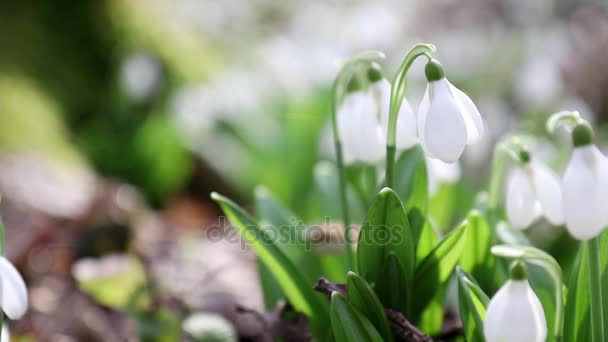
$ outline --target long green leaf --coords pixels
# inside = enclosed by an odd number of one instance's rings
[[[473,277],[461,269],[458,269],[458,292],[459,312],[465,333],[466,340],[470,342],[485,342],[483,331],[483,323],[485,316],[487,306],[489,302],[489,298],[478,285],[475,281]]]
[[[299,266],[308,279],[314,282],[320,277],[324,275],[320,266],[320,260],[314,252],[309,244],[305,234],[305,228],[303,221],[281,203],[264,187],[258,186],[255,192],[255,204],[256,212],[260,221],[265,223],[260,226],[269,232],[271,236],[276,238],[277,246],[282,249],[292,262]]]
[[[462,254],[460,265],[462,269],[471,274],[480,284],[482,288],[489,289],[493,289],[494,279],[494,271],[496,267],[496,262],[495,257],[491,254],[490,249],[492,242],[492,233],[485,219],[478,210],[473,210],[468,214],[466,219],[468,223],[467,232],[467,247]]]
[[[414,293],[412,298],[414,306],[414,318],[418,318],[418,316],[432,299],[437,291],[444,286],[459,261],[465,246],[467,234],[465,234],[466,230],[467,222],[465,221],[444,238],[425,258],[416,268],[414,282]]]
[[[381,190],[371,207],[364,222],[359,236],[357,252],[357,263],[359,272],[375,289],[384,305],[407,313],[409,302],[409,294],[411,290],[411,282],[415,261],[414,246],[409,224],[405,210],[397,194],[388,188]],[[400,264],[401,272],[393,281],[388,281],[387,275],[383,272],[388,254],[394,254]],[[403,291],[402,300],[398,303],[390,302],[389,298],[383,297],[384,294],[392,293],[391,289],[396,287]]]
[[[383,340],[381,336],[369,320],[349,303],[344,296],[337,292],[333,292],[331,298],[331,321],[332,331],[335,338],[336,342],[382,342]]]
[[[323,336],[328,326],[329,315],[327,301],[319,294],[314,292],[311,283],[301,274],[299,270],[288,258],[267,233],[257,225],[255,221],[236,204],[227,198],[214,192],[211,195],[212,199],[218,203],[228,218],[238,229],[255,251],[258,257],[268,268],[276,278],[288,299],[295,309],[304,313],[309,316],[312,322],[314,332],[319,336]]]
[[[411,227],[413,238],[416,245],[425,222],[428,209],[428,180],[424,153],[419,145],[415,146],[401,153],[396,163],[395,169],[396,181],[395,189],[399,196],[403,200]]]
[[[353,306],[369,319],[384,340],[388,342],[393,341],[393,337],[383,306],[371,287],[362,277],[353,272],[348,272],[347,283],[347,288],[349,299]]]

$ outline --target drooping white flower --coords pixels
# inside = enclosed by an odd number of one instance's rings
[[[348,93],[345,97],[337,112],[337,120],[338,130],[342,143],[344,162],[347,164],[358,162],[369,164],[373,164],[377,163],[383,159],[385,154],[385,139],[378,118],[378,107],[374,98],[369,91],[358,90]]]
[[[522,261],[517,261],[511,269],[511,278],[498,291],[490,301],[488,305],[484,322],[484,335],[487,342],[545,342],[547,335],[547,324],[542,304],[528,282],[525,266]]]
[[[413,146],[418,142],[416,117],[408,101],[404,98],[399,111],[396,126],[396,148],[398,151],[408,149]],[[382,130],[387,133],[388,130],[389,112],[390,103],[391,85],[385,78],[371,84],[370,89],[378,99],[380,106]]]
[[[357,162],[372,164],[381,161],[385,156],[387,130],[388,132],[391,88],[391,84],[383,78],[379,69],[372,67],[367,74],[369,85],[366,90],[356,89],[359,85],[355,82],[350,83],[355,85],[346,96],[338,110],[337,116],[339,133],[343,144],[344,159],[346,164]],[[408,101],[404,98],[399,111],[396,126],[396,147],[397,151],[408,149],[418,142],[417,133],[416,117]]]
[[[0,307],[2,310],[10,319],[15,320],[21,318],[26,312],[28,305],[28,298],[27,289],[24,280],[11,262],[3,256],[0,256]]]
[[[573,141],[575,147],[565,171],[562,181],[562,195],[565,220],[567,229],[574,238],[581,240],[587,240],[599,235],[608,222],[608,212],[606,208],[608,201],[608,160],[591,141],[591,131],[589,127],[581,124],[576,127],[573,132]]]
[[[523,164],[518,165],[511,170],[506,185],[506,215],[512,227],[519,229],[526,229],[534,221],[542,215],[550,222],[555,225],[560,225],[564,223],[564,218],[561,197],[562,197],[559,178],[552,170],[543,164],[535,160],[530,161],[528,156],[528,160],[522,161]]]
[[[430,158],[426,157],[425,159],[427,171],[428,192],[430,196],[434,194],[438,191],[440,185],[444,183],[453,184],[460,180],[461,174],[461,167],[459,162],[451,163],[446,163],[438,159]]]
[[[425,70],[428,83],[423,99],[420,105],[418,116],[418,134],[425,152],[431,157],[439,159],[447,163],[453,163],[459,159],[466,146],[475,143],[482,136],[484,128],[481,116],[473,101],[464,93],[452,85],[445,77],[440,64],[436,60],[432,60],[427,63]]]

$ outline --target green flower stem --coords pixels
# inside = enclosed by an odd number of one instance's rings
[[[332,97],[331,112],[332,128],[334,139],[334,143],[336,154],[340,193],[340,199],[342,211],[342,218],[344,226],[345,244],[347,263],[350,270],[354,270],[354,255],[351,238],[350,216],[346,192],[346,182],[345,169],[341,142],[337,124],[337,115],[338,107],[346,93],[346,89],[349,81],[356,73],[361,66],[370,64],[384,59],[384,55],[376,51],[367,51],[355,56],[344,63],[332,86]]]
[[[603,317],[602,296],[601,266],[600,263],[600,245],[599,236],[587,241],[588,245],[589,269],[590,291],[590,310],[592,329],[592,340],[595,342],[604,342],[604,321]]]
[[[501,187],[502,181],[504,177],[505,171],[505,156],[501,149],[499,144],[495,149],[493,154],[491,168],[491,173],[488,194],[488,208],[491,215],[494,215],[497,211],[500,199]]]
[[[412,47],[406,55],[394,76],[391,83],[391,88],[389,112],[389,116],[386,151],[386,171],[385,182],[387,187],[392,187],[394,183],[394,169],[396,149],[396,127],[399,111],[404,98],[407,81],[407,74],[412,64],[418,57],[423,56],[430,58],[430,53],[435,52],[435,47],[430,44],[419,43]]]

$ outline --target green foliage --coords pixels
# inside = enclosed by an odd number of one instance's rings
[[[380,334],[382,336],[383,340],[388,342],[393,341],[393,336],[382,304],[369,284],[362,278],[354,272],[349,272],[347,280],[347,291],[349,295],[349,299],[353,306],[365,316],[369,319],[372,324]]]
[[[415,263],[415,249],[406,212],[398,196],[392,189],[384,188],[378,195],[371,207],[367,217],[363,224],[359,237],[357,255],[357,263],[359,272],[374,287],[385,306],[395,308],[405,313],[409,312],[410,299],[409,291]]]
[[[382,342],[383,340],[381,336],[368,319],[348,302],[344,296],[337,292],[333,292],[331,298],[331,319],[332,331],[336,342]]]
[[[312,285],[294,264],[276,244],[266,231],[260,228],[256,222],[237,205],[230,200],[214,192],[212,197],[221,207],[228,218],[240,231],[255,251],[260,260],[264,263],[276,278],[287,298],[296,310],[303,312],[311,319],[314,332],[319,336],[323,336],[327,329],[329,315],[327,302],[317,293],[313,292]]]
[[[414,315],[414,322],[418,318],[440,288],[442,288],[448,280],[459,261],[467,241],[465,231],[466,233],[467,222],[464,222],[444,238],[439,243],[417,266],[415,272],[413,295]]]
[[[489,299],[487,296],[475,281],[473,277],[461,269],[458,269],[458,304],[460,317],[462,321],[467,341],[474,342],[485,342],[483,331],[483,323]]]

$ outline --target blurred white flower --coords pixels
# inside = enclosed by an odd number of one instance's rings
[[[350,164],[358,162],[374,164],[382,160],[385,154],[385,138],[377,115],[378,108],[377,103],[371,93],[366,91],[358,90],[348,93],[345,97],[337,112],[337,121],[338,131],[343,149],[343,156],[345,164]]]
[[[22,317],[25,313],[28,307],[28,292],[24,280],[11,262],[3,256],[0,256],[0,283],[1,291],[0,306],[3,312],[12,320],[16,320]]]
[[[451,163],[446,163],[438,159],[425,157],[427,171],[428,191],[429,195],[434,195],[438,190],[441,184],[445,183],[450,184],[458,182],[461,176],[461,167],[459,162]]]
[[[425,68],[428,82],[427,88],[419,109],[418,120],[418,133],[425,152],[432,158],[436,158],[448,163],[457,162],[464,150],[465,146],[475,143],[483,134],[483,124],[480,114],[475,105],[469,97],[450,83],[444,76],[443,69],[437,61],[431,59]]]
[[[596,237],[608,223],[608,212],[605,207],[608,202],[608,160],[593,143],[575,147],[564,174],[562,182],[562,190],[565,220],[567,229],[574,238],[581,240],[586,240]]]
[[[511,274],[511,279],[506,282],[498,291],[491,300],[488,305],[484,322],[484,333],[486,342],[545,342],[547,334],[547,324],[542,304],[528,283],[525,267],[522,262],[517,262],[516,266],[512,267]]]
[[[237,335],[231,323],[221,316],[216,314],[200,312],[201,313],[194,313],[183,321],[182,328],[197,341],[205,342],[210,341],[226,342],[237,341]]]
[[[404,98],[399,112],[396,127],[396,148],[398,151],[407,149],[415,145],[418,141],[417,137],[416,122],[416,117],[408,101]],[[370,90],[376,97],[380,105],[382,129],[383,135],[388,131],[389,111],[390,101],[391,85],[386,79],[382,79],[370,85]]]
[[[132,99],[139,101],[143,101],[154,95],[158,89],[162,80],[162,72],[160,62],[154,57],[145,53],[134,53],[126,57],[121,69],[121,84],[123,88]]]
[[[564,220],[559,177],[551,169],[536,160],[532,160],[523,165],[518,165],[511,170],[506,185],[506,212],[508,220],[513,227],[519,229],[524,229],[530,226],[532,222],[542,215],[546,217],[548,221],[555,225],[563,224]]]

